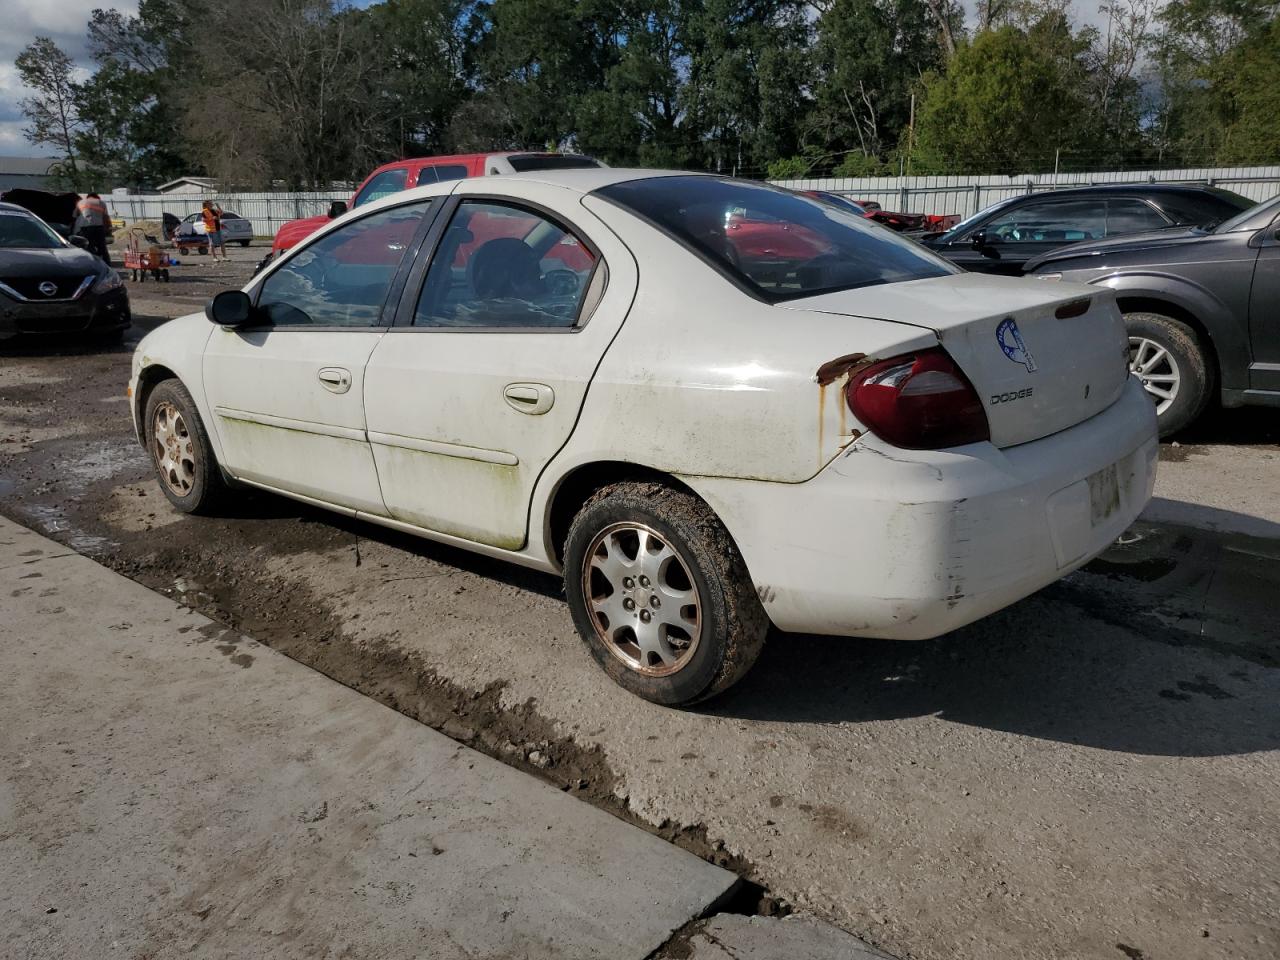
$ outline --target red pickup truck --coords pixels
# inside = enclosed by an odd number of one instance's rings
[[[375,169],[355,191],[349,206],[353,208],[402,190],[439,182],[489,175],[499,175],[541,170],[598,167],[604,165],[590,156],[554,153],[517,152],[492,153],[426,157],[402,160],[386,164]],[[270,254],[259,264],[259,269],[280,253],[291,248],[336,217],[347,211],[348,203],[336,200],[327,214],[287,222],[280,227],[275,236]]]

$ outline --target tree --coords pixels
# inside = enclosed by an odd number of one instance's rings
[[[925,80],[918,125],[919,158],[931,169],[1010,174],[1052,161],[1054,148],[1076,146],[1087,118],[1083,93],[1083,47],[1062,18],[1050,18],[1027,31],[1008,26],[978,35],[971,43],[959,49],[944,73],[935,73]]]
[[[76,137],[86,127],[78,106],[79,86],[75,79],[75,67],[71,58],[48,37],[38,37],[16,57],[15,64],[23,83],[33,94],[20,102],[20,109],[30,123],[23,133],[32,145],[53,147],[62,160],[64,177],[75,187],[81,186],[81,174],[77,162]]]

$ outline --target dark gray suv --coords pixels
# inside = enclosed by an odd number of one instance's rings
[[[1252,207],[1212,228],[1163,231],[1062,247],[1027,263],[1026,273],[1044,280],[1075,281],[1105,286],[1115,291],[1129,331],[1131,365],[1156,403],[1161,435],[1166,436],[1193,422],[1216,393],[1225,408],[1251,404],[1280,406],[1280,201],[1278,197]]]

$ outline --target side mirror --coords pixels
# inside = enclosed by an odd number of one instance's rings
[[[226,327],[238,327],[247,324],[253,315],[253,306],[250,297],[241,290],[229,290],[218,293],[206,306],[205,313],[210,322]]]
[[[333,201],[329,209],[328,214],[328,219],[335,219],[345,214],[348,210],[348,204],[344,201]]]
[[[970,238],[970,244],[973,249],[977,250],[981,250],[987,247],[990,242],[987,233],[984,229],[979,229],[972,234]]]
[[[78,235],[71,235],[66,239],[73,245],[81,249],[88,250],[89,246],[87,239],[85,237]]]

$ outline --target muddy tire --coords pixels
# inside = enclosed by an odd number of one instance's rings
[[[1131,312],[1124,315],[1130,346],[1130,370],[1140,378],[1156,406],[1159,435],[1167,437],[1187,427],[1204,411],[1212,396],[1213,375],[1195,331],[1185,323],[1164,315],[1146,312]]]
[[[648,701],[670,706],[690,705],[725,691],[746,674],[761,652],[769,625],[742,558],[724,526],[705,503],[689,493],[651,482],[625,482],[602,488],[587,501],[570,525],[565,552],[565,589],[576,627],[595,660],[617,684]]]
[[[213,512],[225,497],[227,490],[205,428],[189,392],[177,379],[168,379],[157,385],[148,397],[144,415],[146,446],[162,491],[173,505],[183,513],[204,514]]]

